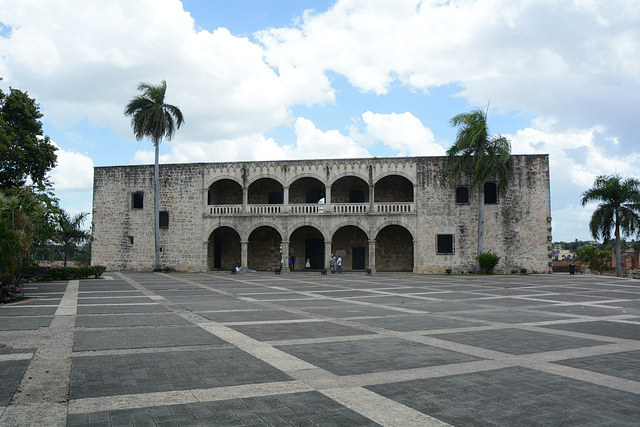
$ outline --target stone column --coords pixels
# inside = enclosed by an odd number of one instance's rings
[[[418,273],[418,263],[419,255],[418,244],[418,240],[414,238],[413,243],[413,273]]]
[[[288,186],[284,186],[283,189],[283,213],[289,213],[289,188]]]
[[[242,270],[247,271],[248,269],[248,241],[242,241],[241,239],[241,266]]]
[[[376,272],[375,253],[376,246],[375,244],[375,240],[369,240],[369,268],[373,274],[374,273]]]
[[[242,211],[243,213],[247,213],[248,211],[248,189],[245,187],[243,187],[243,199],[242,204],[243,202]]]
[[[289,245],[290,241],[285,241],[283,240],[281,245],[282,247],[282,258],[283,262],[282,267],[282,273],[289,273],[289,263],[288,265],[289,259],[288,260],[289,254]]]
[[[369,199],[370,197],[369,206],[369,212],[374,212],[374,197],[375,199],[374,190],[374,185],[371,183],[369,186]]]
[[[324,213],[331,213],[331,186],[326,184],[325,189],[325,198]]]
[[[325,241],[325,243],[324,266],[325,270],[330,271],[330,261],[331,253],[332,241]]]

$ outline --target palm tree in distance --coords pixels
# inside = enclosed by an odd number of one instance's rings
[[[154,215],[155,237],[155,263],[154,270],[160,270],[159,255],[159,146],[162,139],[171,140],[175,132],[184,122],[182,113],[178,107],[165,103],[166,82],[164,79],[158,86],[147,83],[139,83],[138,90],[142,93],[133,98],[127,105],[124,111],[125,116],[131,116],[131,124],[137,141],[148,137],[153,141],[155,149],[154,190]]]
[[[80,213],[72,217],[69,213],[62,211],[55,216],[56,227],[55,232],[55,238],[59,243],[63,244],[64,250],[64,266],[66,267],[71,244],[76,244],[81,243],[91,238],[91,235],[89,231],[83,230],[80,227],[87,217],[89,213]]]
[[[601,236],[606,240],[611,239],[611,230],[614,229],[616,258],[616,276],[620,277],[622,273],[620,233],[630,236],[640,231],[640,180],[631,178],[623,180],[618,174],[608,176],[597,176],[593,187],[582,194],[581,205],[583,206],[592,201],[602,201],[594,211],[589,224],[590,232],[597,241]]]
[[[453,185],[457,185],[463,175],[470,174],[470,190],[478,190],[478,201],[479,205],[478,218],[478,256],[482,253],[483,245],[484,221],[485,185],[494,175],[497,179],[497,189],[500,194],[505,191],[513,169],[513,162],[511,156],[511,145],[509,139],[501,135],[491,136],[487,124],[487,112],[480,109],[454,116],[450,121],[451,125],[458,128],[455,144],[447,150],[444,166],[446,170],[450,172]],[[480,268],[478,261],[476,268],[479,272]]]

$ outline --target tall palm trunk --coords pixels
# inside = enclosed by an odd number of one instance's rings
[[[619,223],[620,217],[619,219],[618,214],[616,211],[615,235],[615,239],[616,261],[616,276],[621,278],[622,274],[622,270],[621,263],[622,265],[621,255],[621,251],[620,230]]]
[[[485,195],[484,186],[482,183],[478,188],[478,198],[479,202],[478,219],[478,248],[477,253],[478,257],[482,252],[483,248],[483,237],[484,227],[485,199]],[[477,258],[476,269],[478,272],[481,271],[480,262]]]
[[[156,141],[155,146],[155,154],[154,177],[154,212],[155,256],[155,262],[154,271],[160,271],[159,248],[159,147],[160,141]]]

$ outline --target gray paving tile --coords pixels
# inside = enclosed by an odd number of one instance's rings
[[[328,322],[297,322],[293,323],[284,323],[253,325],[231,325],[230,327],[259,341],[285,340],[333,337],[340,337],[356,335],[367,335],[372,333],[363,330]]]
[[[632,324],[620,322],[608,321],[592,321],[590,322],[586,322],[552,325],[545,326],[545,328],[552,329],[570,331],[596,335],[601,336],[634,340],[640,340],[640,324]]]
[[[612,376],[640,382],[640,350],[636,351],[631,351],[608,354],[596,356],[591,356],[564,360],[553,362],[558,364],[600,373]]]
[[[548,314],[518,310],[488,310],[490,311],[468,312],[458,314],[458,316],[495,322],[510,323],[524,323],[550,321],[566,319],[568,318],[565,316],[557,316]]]
[[[502,329],[438,334],[436,338],[441,339],[501,352],[518,355],[585,347],[601,345],[605,345],[609,342],[603,341],[570,337],[512,328]]]
[[[17,389],[25,373],[30,362],[30,360],[15,360],[11,361],[0,361],[0,407],[8,405]]]
[[[52,315],[56,313],[57,307],[37,307],[29,307],[24,305],[18,304],[19,305],[4,306],[0,306],[0,317],[11,316],[31,316]]]
[[[293,380],[290,376],[247,353],[236,348],[220,349],[117,355],[107,355],[74,357],[72,361],[70,395],[71,399],[144,393],[162,391],[200,389]]]
[[[68,417],[67,426],[85,426],[92,422],[102,422],[110,426],[131,422],[137,425],[163,425],[174,422],[180,425],[199,426],[211,426],[215,425],[234,426],[262,425],[279,426],[378,426],[380,425],[317,392],[306,392],[253,398],[235,399],[219,401],[136,409],[72,415]]]
[[[80,330],[75,332],[73,350],[76,351],[143,348],[150,347],[164,347],[206,345],[220,345],[226,342],[196,326],[175,326],[177,327],[136,328],[101,330]]]
[[[303,311],[328,317],[339,318],[339,319],[372,316],[386,316],[398,314],[400,312],[390,309],[386,309],[382,307],[381,307],[354,304],[342,307],[311,307],[301,308]]]
[[[540,306],[535,308],[536,311],[540,311],[558,313],[563,313],[582,316],[610,316],[626,314],[626,310],[623,308],[619,308],[615,307],[607,308],[600,305],[596,307],[587,305],[556,305],[552,306]]]
[[[156,303],[151,299],[144,296],[121,296],[112,294],[110,297],[78,297],[78,305],[111,304],[120,304],[143,303]]]
[[[565,426],[604,425],[632,426],[640,424],[640,409],[637,395],[585,382],[519,367],[429,379],[415,380],[367,387],[368,389],[419,411],[456,426],[508,426],[561,425]]]
[[[395,331],[405,332],[414,331],[426,331],[444,329],[463,328],[484,325],[481,323],[447,318],[431,315],[411,315],[413,316],[378,317],[376,318],[352,320],[355,322],[376,326]]]
[[[81,315],[84,314],[107,314],[130,313],[154,313],[169,312],[170,310],[158,304],[143,304],[139,305],[111,305],[85,306],[79,305],[76,312]]]
[[[216,312],[212,313],[204,312],[200,313],[201,316],[214,321],[223,323],[228,322],[238,322],[242,321],[246,322],[259,321],[295,320],[302,319],[307,319],[310,317],[281,310],[266,310],[247,310],[224,312]]]
[[[435,366],[476,361],[481,359],[476,357],[406,340],[394,338],[379,338],[381,339],[361,340],[357,341],[278,346],[279,349],[338,375],[351,375]]]
[[[80,315],[76,317],[76,327],[93,328],[122,327],[166,325],[186,325],[191,323],[181,317],[174,314],[168,313],[157,314],[153,313],[146,313],[142,314],[131,314],[109,315]]]
[[[0,318],[0,330],[4,331],[17,330],[31,330],[49,326],[53,317],[49,316],[28,317],[23,316],[12,317]]]

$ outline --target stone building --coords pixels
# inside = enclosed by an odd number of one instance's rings
[[[344,271],[406,271],[420,273],[468,272],[474,270],[477,247],[477,192],[469,190],[464,181],[453,187],[443,168],[444,157],[381,158],[177,164],[160,165],[160,261],[162,266],[181,271],[229,270],[238,265],[257,271],[276,270],[291,254],[295,259],[295,271],[304,269],[305,259],[309,258],[313,270],[328,268],[331,254],[342,255]],[[502,258],[495,271],[508,273],[521,271],[549,273],[552,254],[548,155],[519,155],[514,157],[514,173],[505,194],[497,194],[495,182],[486,184],[484,249],[494,251]],[[153,165],[96,167],[94,173],[92,264],[105,266],[110,270],[151,270],[154,264]]]

